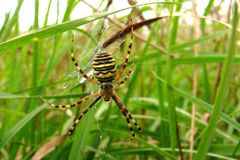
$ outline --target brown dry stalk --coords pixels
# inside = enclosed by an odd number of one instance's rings
[[[195,120],[196,108],[196,104],[194,103],[192,103],[191,119],[191,123],[190,140],[190,154],[189,159],[192,160],[193,158],[194,141],[195,129]],[[197,96],[198,74],[198,70],[196,65],[194,68],[194,69],[192,85],[192,94],[195,98]],[[199,19],[194,17],[193,18],[193,24],[192,29],[193,35],[193,39],[198,39],[200,36]],[[193,15],[197,17],[196,4],[195,0],[192,0],[192,11]],[[193,45],[194,55],[195,56],[197,57],[199,52],[199,47],[200,46],[196,45],[194,47]]]
[[[67,136],[67,134],[63,134],[63,135],[57,137],[42,145],[37,151],[31,159],[32,160],[40,160],[51,152],[59,145],[60,145]]]
[[[164,17],[158,17],[146,20],[142,22],[137,23],[130,25],[119,31],[114,35],[103,43],[102,47],[105,48],[118,39],[122,38],[122,37],[131,32],[131,28],[133,28],[133,30],[136,30],[144,26],[152,23],[156,21],[160,20],[164,18],[166,18],[166,16],[162,16]]]
[[[124,30],[126,25],[124,24],[122,24],[116,21],[115,20],[108,17],[107,18],[110,22],[114,24],[120,28]],[[160,51],[160,53],[165,53],[163,54],[167,53],[165,49],[151,42],[150,41],[149,45],[154,48]],[[134,36],[135,37],[144,42],[148,41],[140,35],[135,32],[133,32]],[[89,6],[94,12],[98,12],[98,10],[88,3],[83,0],[82,1],[82,2]],[[106,47],[106,44],[108,45],[114,42],[112,42],[109,44],[106,43],[108,43],[110,43],[105,41],[105,43],[104,41],[105,45],[101,46],[104,48]],[[162,17],[156,17],[160,19],[169,17],[170,16],[166,16]],[[151,23],[147,23],[145,24],[140,27],[136,28],[136,29],[140,28],[145,25],[149,25]],[[153,22],[152,20],[151,24]],[[128,27],[131,28],[131,26]],[[114,37],[109,38],[111,39],[112,38]],[[139,22],[142,23],[144,22]],[[120,30],[119,32],[121,32]],[[129,33],[128,31],[127,33]],[[110,39],[107,40],[108,41]]]

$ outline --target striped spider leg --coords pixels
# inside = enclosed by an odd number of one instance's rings
[[[97,92],[94,92],[94,93],[83,98],[78,101],[71,104],[54,104],[46,100],[42,97],[40,97],[43,101],[47,103],[51,106],[55,108],[60,108],[64,109],[65,108],[70,108],[79,106],[84,103],[90,99],[95,97],[99,95],[100,94],[98,90]]]
[[[125,118],[128,124],[128,129],[129,127],[132,137],[132,139],[135,135],[135,134],[131,125],[130,120],[131,120],[141,134],[142,130],[141,128],[136,121],[132,116],[130,112],[128,111],[126,107],[122,102],[119,97],[116,93],[117,92],[113,92],[112,98],[119,108],[121,112]]]
[[[116,76],[116,80],[118,81],[121,77],[127,65],[129,57],[131,53],[132,48],[133,36],[133,28],[131,28],[131,35],[130,42],[128,47],[127,54],[125,58],[125,60],[121,67]]]
[[[130,119],[137,128],[139,132],[143,132],[142,131],[141,127],[137,124],[136,120],[132,117],[131,113],[127,110],[126,106],[124,105],[119,97],[116,93],[115,90],[112,95],[112,98],[119,108],[121,112],[125,118],[128,124],[128,127],[131,133],[132,137],[132,139],[135,135],[135,134],[132,128],[130,121]],[[118,72],[116,76],[116,80],[118,81],[121,77],[123,73],[126,68],[128,61],[128,59],[131,53],[132,47],[133,32],[133,28],[131,28],[131,37],[127,52],[124,63],[123,63],[121,68]],[[117,82],[117,85],[114,87],[117,88],[121,85],[125,83],[128,79],[132,72],[133,70],[134,64],[133,62],[130,69],[126,75],[121,81]]]
[[[72,34],[72,40],[71,55],[71,59],[74,64],[77,68],[82,76],[88,81],[92,83],[96,83],[95,84],[98,82],[94,79],[93,79],[86,74],[82,69],[81,67],[80,69],[80,67],[74,56],[73,43],[74,45],[74,34]]]
[[[126,82],[129,78],[133,71],[134,65],[134,63],[132,63],[131,67],[126,75],[121,81],[117,82],[116,88],[117,88]]]
[[[101,96],[98,96],[87,108],[82,111],[84,112],[81,112],[75,120],[72,126],[69,130],[68,134],[71,135],[72,135],[72,134],[74,131],[76,126],[80,121],[83,116],[98,102],[101,98]]]
[[[74,103],[70,104],[59,104],[61,105],[51,103],[43,98],[44,97],[40,97],[43,101],[47,103],[51,106],[57,108],[70,108],[79,106],[87,101],[92,98],[97,97],[87,108],[83,110],[83,112],[79,114],[79,115],[75,120],[71,128],[69,129],[68,134],[71,135],[75,129],[76,126],[79,122],[82,117],[92,108],[95,103],[97,103],[97,101],[101,98],[100,93],[101,92],[97,91],[92,94],[85,97]]]

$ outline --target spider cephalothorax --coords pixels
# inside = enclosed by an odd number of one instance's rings
[[[113,86],[111,82],[103,82],[105,83],[101,83],[100,86],[100,92],[104,100],[105,101],[109,101],[112,96],[113,96]]]
[[[102,98],[106,101],[113,99],[122,113],[126,120],[132,136],[133,137],[135,136],[130,120],[135,125],[140,132],[142,131],[140,127],[127,109],[121,101],[114,89],[115,88],[124,83],[128,78],[132,71],[132,67],[129,71],[125,77],[121,80],[123,72],[125,69],[128,62],[128,59],[131,52],[132,45],[133,31],[131,33],[131,40],[128,49],[127,55],[123,64],[121,68],[117,72],[116,67],[116,63],[111,53],[109,52],[105,52],[97,53],[94,58],[92,63],[92,67],[94,71],[93,74],[95,79],[93,79],[84,73],[84,72],[79,66],[73,54],[73,49],[71,50],[72,54],[72,60],[75,65],[78,69],[81,75],[89,82],[94,83],[99,85],[99,90],[90,95],[85,97],[74,103],[66,105],[56,105],[49,102],[46,103],[48,103],[52,106],[56,108],[67,108],[79,106],[88,100],[95,97],[97,98],[85,109],[78,116],[75,120],[72,126],[69,130],[69,135],[71,135],[75,129],[76,125],[80,122],[81,118]],[[113,85],[113,81],[117,83]],[[71,41],[73,42],[74,37]]]

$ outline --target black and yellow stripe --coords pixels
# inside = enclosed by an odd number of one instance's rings
[[[101,96],[98,96],[84,111],[83,109],[83,113],[82,111],[77,118],[75,120],[72,126],[69,130],[68,134],[71,135],[72,135],[73,131],[74,133],[75,128],[85,114],[101,99]]]
[[[71,53],[72,59],[70,60],[72,60],[74,64],[77,68],[82,76],[88,80],[88,81],[93,83],[97,83],[97,81],[86,75],[82,69],[81,69],[76,60],[74,57],[73,52],[72,54]],[[72,53],[73,51],[72,49]]]
[[[57,108],[62,108],[60,109],[69,108],[76,107],[80,107],[82,103],[84,103],[90,99],[100,95],[100,93],[101,92],[97,91],[93,93],[92,94],[85,97],[74,103],[70,104],[54,104],[50,102],[49,102],[42,97],[40,95],[40,97],[43,101],[47,103],[51,106]]]
[[[115,79],[116,73],[116,67],[115,69],[116,63],[114,59],[110,53],[97,53],[92,63],[92,67],[94,70],[94,76],[100,83],[105,82],[111,82]]]
[[[132,136],[132,139],[135,135],[135,134],[131,125],[130,121],[132,121],[134,125],[135,125],[139,132],[143,132],[142,131],[141,127],[137,124],[136,120],[133,118],[131,114],[124,105],[121,101],[120,99],[115,92],[114,92],[112,96],[113,99],[119,108],[126,120],[128,124],[128,127]]]

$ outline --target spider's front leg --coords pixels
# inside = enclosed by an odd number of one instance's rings
[[[124,62],[122,65],[121,69],[117,72],[116,78],[117,82],[121,77],[127,65],[129,57],[131,53],[132,48],[133,36],[133,28],[131,28],[131,37],[130,42],[128,48],[127,54]]]
[[[88,81],[92,83],[96,83],[98,82],[94,79],[93,79],[86,74],[85,73],[79,65],[76,60],[74,56],[73,45],[74,39],[74,35],[72,35],[72,43],[71,52],[71,56],[72,58],[71,59],[74,64],[77,68],[82,76]]]

